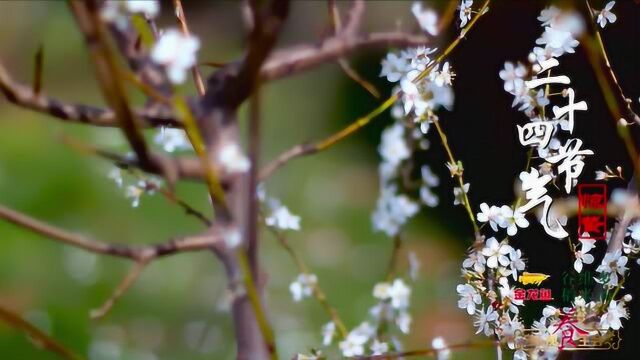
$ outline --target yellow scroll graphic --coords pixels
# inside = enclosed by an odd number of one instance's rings
[[[518,281],[524,285],[533,284],[539,285],[545,280],[549,278],[550,276],[545,274],[539,273],[534,273],[524,272],[521,274]]]

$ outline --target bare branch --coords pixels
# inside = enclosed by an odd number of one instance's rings
[[[0,305],[0,318],[12,327],[25,332],[31,339],[30,340],[38,346],[57,354],[63,358],[70,360],[78,360],[82,358],[77,355],[46,333],[41,330],[24,319],[19,315],[2,305]]]
[[[319,44],[295,46],[291,48],[277,51],[266,61],[261,70],[261,78],[265,80],[274,80],[308,70],[322,64],[334,61],[342,57],[348,56],[363,50],[380,48],[428,45],[431,39],[421,35],[417,35],[401,32],[380,32],[346,37],[342,36],[336,36],[325,39]]]
[[[329,16],[333,34],[343,36],[351,36],[357,32],[364,10],[364,3],[360,0],[354,1],[347,24],[343,30],[339,11],[335,0],[328,0]],[[344,57],[340,57],[337,61],[340,66],[347,76],[360,85],[374,97],[379,98],[380,94],[373,84],[370,83],[354,70],[349,63]]]
[[[297,145],[282,153],[275,159],[269,163],[261,170],[260,179],[264,180],[270,176],[278,169],[295,158],[316,153],[327,149],[358,131],[376,117],[390,107],[397,99],[397,93],[388,99],[374,110],[337,132],[323,140],[313,144],[303,144]]]
[[[193,251],[205,249],[210,249],[221,244],[221,240],[219,234],[206,234],[189,236],[168,241],[168,242],[149,245],[144,245],[138,246],[108,243],[97,240],[84,235],[64,230],[16,211],[4,206],[0,205],[0,217],[14,224],[45,236],[53,240],[85,250],[90,252],[139,261],[152,259],[169,255],[180,252]]]
[[[112,295],[106,300],[100,308],[92,310],[90,313],[90,317],[93,319],[98,319],[104,317],[108,313],[115,303],[133,284],[139,277],[149,262],[149,260],[140,260],[136,262],[132,268],[121,282],[116,288]]]
[[[41,93],[34,93],[33,88],[17,82],[13,80],[0,60],[0,88],[6,99],[15,105],[49,115],[64,121],[107,127],[117,127],[118,123],[115,113],[111,110],[87,105],[77,104],[69,104],[47,96]],[[181,123],[175,120],[171,114],[168,114],[166,110],[135,110],[136,117],[140,119],[140,126],[149,127],[157,127],[161,126],[176,127],[182,127]]]

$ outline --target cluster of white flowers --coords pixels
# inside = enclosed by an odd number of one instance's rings
[[[290,284],[289,289],[292,295],[294,301],[298,302],[308,297],[312,297],[314,289],[317,283],[317,276],[313,274],[299,274],[297,278]]]
[[[407,174],[412,168],[412,155],[414,151],[428,149],[429,144],[425,137],[429,130],[431,122],[439,120],[434,112],[441,108],[451,109],[454,97],[451,86],[454,74],[448,61],[443,64],[435,63],[431,56],[437,50],[422,46],[403,50],[389,52],[383,61],[380,76],[385,77],[390,82],[399,84],[392,90],[399,95],[396,103],[393,107],[391,113],[396,122],[383,131],[379,151],[382,161],[379,167],[380,185],[380,195],[372,219],[374,229],[385,233],[389,236],[396,236],[403,225],[419,211],[420,203],[430,207],[438,206],[439,200],[432,189],[439,185],[439,179],[428,166],[421,167],[421,180],[419,186],[419,199],[414,199],[403,192],[413,189],[404,189]],[[432,10],[423,8],[421,4],[415,3],[411,9],[423,30],[433,35],[437,34],[437,16]]]
[[[117,167],[114,167],[108,172],[107,177],[115,182],[118,187],[124,189],[125,196],[131,200],[132,206],[135,208],[139,206],[141,197],[144,195],[153,195],[162,185],[162,180],[157,177],[148,175],[141,173],[131,173]]]
[[[279,231],[292,230],[300,230],[300,222],[301,220],[299,216],[292,214],[286,206],[282,204],[280,200],[267,195],[263,184],[260,184],[257,189],[257,196],[259,201],[264,205],[266,214],[265,217],[265,223],[267,226]]]
[[[339,347],[342,352],[343,356],[348,357],[361,356],[365,354],[366,350],[366,344],[375,337],[375,328],[367,322],[363,322],[357,327],[350,331],[346,338],[339,343]]]
[[[243,173],[247,172],[251,168],[251,164],[250,160],[246,157],[241,148],[237,143],[228,143],[221,148],[218,154],[218,161],[221,166],[226,172],[231,174],[238,173]]]
[[[488,222],[493,231],[498,231],[498,227],[506,229],[509,236],[513,236],[516,235],[518,228],[527,228],[529,224],[524,215],[517,207],[515,210],[510,206],[504,205],[500,207],[494,206],[490,206],[486,203],[481,203],[480,208],[481,212],[477,214],[477,221],[484,223]]]

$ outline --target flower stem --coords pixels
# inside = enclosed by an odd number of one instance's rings
[[[474,234],[478,237],[479,233],[479,229],[474,215],[467,195],[464,189],[464,182],[462,173],[459,172],[454,175],[458,181],[462,193],[463,199],[463,204],[468,214],[469,218],[474,230]],[[447,153],[450,163],[457,164],[457,162],[448,143],[446,135],[439,124],[439,119],[433,122],[435,125],[443,145]]]

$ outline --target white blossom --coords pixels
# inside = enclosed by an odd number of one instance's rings
[[[493,332],[491,326],[494,326],[498,319],[499,315],[490,304],[484,312],[481,308],[477,314],[476,320],[474,324],[478,329],[476,332],[476,334],[484,333],[487,336],[491,336]]]
[[[438,33],[438,16],[436,12],[428,8],[424,8],[420,2],[413,2],[411,10],[419,24],[422,29],[431,35],[436,36]]]
[[[484,248],[482,249],[482,253],[487,259],[487,266],[490,268],[497,268],[499,264],[503,266],[507,266],[511,263],[506,255],[510,253],[514,249],[508,245],[503,243],[499,243],[494,237],[490,237],[487,241]]]
[[[226,246],[230,249],[234,249],[236,248],[241,244],[242,240],[242,236],[241,232],[237,229],[232,229],[227,231],[226,231],[223,236],[224,241]]]
[[[618,330],[622,327],[621,318],[627,318],[628,314],[623,301],[611,300],[608,306],[606,313],[601,316],[600,323],[600,329],[609,329]]]
[[[198,38],[192,35],[188,37],[176,29],[170,29],[164,32],[151,51],[151,56],[152,60],[161,65],[165,66],[169,80],[175,84],[183,83],[186,79],[188,70],[197,63],[196,54],[200,46],[200,42]]]
[[[431,344],[433,349],[436,350],[436,359],[439,360],[445,360],[449,359],[451,355],[451,351],[442,337],[439,336],[433,339]]]
[[[181,129],[162,127],[158,133],[154,136],[154,142],[159,145],[167,152],[171,153],[177,150],[188,150],[193,149],[187,137],[185,132]]]
[[[523,300],[515,298],[515,287],[511,287],[509,286],[507,278],[503,277],[499,281],[500,284],[499,289],[500,295],[503,303],[508,303],[509,307],[509,311],[515,314],[519,314],[519,310],[517,306],[523,306]]]
[[[471,18],[471,14],[472,10],[473,0],[462,0],[459,9],[459,17],[461,21],[460,27],[463,28]]]
[[[389,300],[393,308],[400,310],[408,308],[411,290],[404,282],[403,280],[398,278],[394,280],[391,284],[385,282],[376,284],[374,288],[373,296],[381,300]]]
[[[119,167],[114,167],[109,170],[107,177],[115,182],[118,187],[122,187],[123,186],[123,182],[122,171]]]
[[[619,284],[619,279],[618,275],[623,276],[628,268],[626,266],[628,259],[627,257],[622,255],[622,251],[618,249],[614,253],[608,252],[606,253],[601,263],[596,270],[596,272],[603,273],[604,275],[608,275],[608,279],[605,284],[605,286],[614,287]]]
[[[126,0],[125,5],[127,9],[130,13],[139,13],[143,14],[148,17],[152,18],[159,14],[160,8],[159,2],[156,0]]]
[[[525,268],[525,264],[521,257],[521,251],[519,248],[518,250],[512,249],[510,253],[509,252],[510,262],[509,266],[514,280],[517,280],[518,277],[517,272],[519,271],[523,271]]]
[[[382,77],[386,77],[389,82],[397,82],[405,75],[408,70],[408,62],[406,58],[397,54],[393,52],[389,52],[386,57],[382,62],[382,69],[380,75]]]
[[[515,65],[511,62],[505,62],[504,69],[499,72],[499,76],[504,82],[504,90],[510,93],[514,94],[524,88],[525,88],[524,79],[527,74],[527,70],[522,63],[518,63]]]
[[[400,312],[396,318],[395,323],[402,333],[407,334],[410,332],[410,326],[412,321],[412,317],[411,316],[407,311],[400,311]]]
[[[347,336],[345,340],[339,343],[339,347],[342,352],[343,356],[348,357],[360,356],[364,355],[365,351],[365,347],[364,346],[375,333],[375,329],[367,322],[363,322],[356,328],[351,331]]]
[[[490,226],[494,231],[498,231],[498,225],[504,223],[505,220],[501,209],[496,206],[490,206],[486,203],[481,203],[480,208],[481,212],[477,213],[476,217],[479,222],[489,222]]]
[[[384,232],[389,236],[395,236],[399,231],[401,226],[418,212],[419,206],[405,195],[399,195],[396,193],[397,189],[394,185],[382,188],[380,196],[377,202],[377,206],[372,216],[373,225],[375,230]]]
[[[447,85],[452,85],[452,80],[455,75],[450,66],[449,62],[445,62],[443,65],[441,70],[433,69],[430,74],[432,77],[435,84],[440,87]]]
[[[334,322],[332,321],[323,326],[322,328],[323,346],[327,346],[331,345],[332,342],[335,335],[336,330],[336,326]]]
[[[145,193],[146,185],[144,181],[140,181],[136,184],[127,186],[125,190],[125,196],[131,199],[132,203],[132,207],[137,208],[139,205],[141,196]]]
[[[454,195],[454,205],[463,204],[464,204],[465,200],[465,194],[468,193],[470,185],[471,184],[467,183],[463,185],[463,188],[458,187],[454,187],[453,191]]]
[[[627,235],[637,242],[640,243],[640,221],[634,221],[628,228]]]
[[[597,21],[599,25],[603,28],[606,26],[607,22],[612,23],[616,22],[617,18],[617,16],[611,11],[614,5],[615,5],[615,1],[611,1],[606,4],[606,5],[604,9],[600,11],[597,17]]]
[[[523,213],[517,209],[515,211],[510,207],[505,205],[500,208],[504,221],[499,225],[502,227],[507,229],[507,233],[510,237],[516,235],[518,227],[525,228],[529,226],[529,223],[526,219]]]
[[[463,262],[463,268],[472,268],[478,273],[483,273],[485,269],[486,260],[483,254],[479,251],[473,251],[469,253],[469,255]]]
[[[304,274],[299,274],[295,281],[290,284],[289,289],[295,302],[298,302],[307,297],[312,296],[315,286],[317,282],[317,277],[313,274],[306,274],[302,273]]]
[[[384,162],[386,162],[394,166],[399,165],[402,161],[407,159],[410,157],[411,153],[404,137],[405,133],[404,127],[400,123],[396,123],[384,130],[381,137],[381,142],[378,150]]]
[[[281,230],[300,230],[300,217],[291,213],[287,207],[283,205],[281,205],[274,209],[271,213],[265,220],[266,225]]]
[[[159,2],[156,0],[127,0],[123,1],[119,0],[106,0],[103,4],[100,10],[100,18],[106,22],[114,24],[120,29],[126,28],[130,14],[141,14],[149,18],[154,18],[159,14],[160,10]]]
[[[218,155],[218,159],[219,163],[223,166],[226,171],[230,173],[243,173],[249,170],[251,165],[250,161],[243,153],[240,147],[237,143],[230,143],[223,146]]]
[[[540,38],[536,40],[536,44],[543,45],[549,50],[554,57],[558,57],[566,53],[574,53],[576,48],[580,43],[574,38],[571,32],[555,29],[551,27],[546,27],[544,32]]]
[[[456,286],[456,290],[460,297],[461,297],[458,302],[458,307],[461,309],[466,309],[469,315],[473,315],[476,310],[476,305],[480,305],[482,303],[482,299],[480,295],[476,289],[472,285],[468,284],[460,284]]]
[[[389,351],[389,347],[387,343],[385,342],[381,342],[377,339],[374,339],[373,343],[371,344],[370,349],[372,353],[372,355],[381,355],[386,353]]]
[[[581,244],[581,249],[575,252],[576,261],[575,259],[574,264],[574,268],[578,273],[582,272],[583,264],[589,264],[593,263],[594,259],[593,255],[587,253],[595,247],[595,239],[580,238],[579,240]]]

